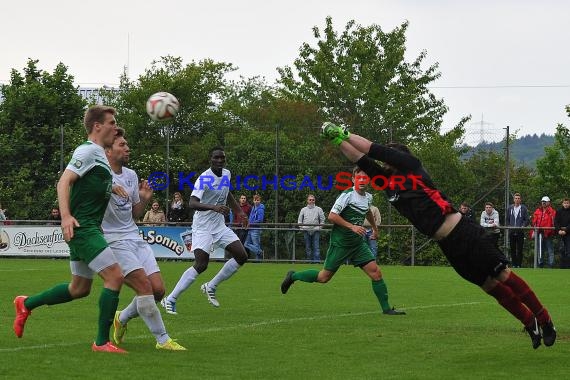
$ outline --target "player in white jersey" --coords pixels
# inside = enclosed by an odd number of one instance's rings
[[[147,204],[152,197],[153,191],[145,180],[140,183],[136,172],[123,166],[128,163],[129,155],[129,148],[122,128],[118,128],[113,146],[105,150],[112,170],[113,192],[105,213],[102,224],[104,235],[120,265],[125,279],[125,283],[135,291],[136,295],[128,306],[121,311],[116,311],[113,326],[113,339],[117,345],[122,343],[130,319],[140,316],[157,340],[156,349],[179,351],[186,349],[168,336],[159,310],[156,303],[161,300],[165,292],[164,285],[157,262],[150,247],[139,235],[139,230],[133,219],[141,216]]]
[[[224,168],[226,161],[226,156],[222,147],[216,147],[210,150],[211,167],[200,175],[195,184],[189,204],[195,211],[192,228],[192,251],[195,257],[194,265],[184,272],[171,293],[160,302],[169,314],[176,314],[176,302],[178,298],[196,279],[198,275],[206,270],[209,262],[209,255],[217,247],[224,248],[232,257],[210,281],[201,285],[201,289],[213,306],[219,307],[215,292],[219,283],[228,279],[247,261],[247,254],[243,245],[236,234],[225,223],[225,216],[229,214],[230,207],[237,218],[246,228],[248,223],[247,215],[243,211],[229,190],[231,177],[230,171]]]

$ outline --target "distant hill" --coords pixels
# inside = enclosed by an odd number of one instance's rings
[[[554,144],[554,136],[542,134],[539,136],[535,134],[533,135],[526,135],[510,141],[510,151],[511,159],[516,162],[531,167],[535,167],[537,159],[542,157],[544,154],[544,148]],[[475,147],[463,156],[466,158],[470,157],[475,151],[487,151],[504,152],[504,142],[482,142]]]

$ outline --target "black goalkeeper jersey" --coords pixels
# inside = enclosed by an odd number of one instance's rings
[[[429,175],[422,166],[421,161],[411,154],[384,145],[373,143],[369,153],[361,158],[356,164],[370,176],[373,188],[384,190],[389,202],[422,233],[430,237],[434,235],[444,221],[447,214],[456,212],[446,195],[436,189]],[[373,159],[384,162],[394,168],[393,172],[379,165]]]

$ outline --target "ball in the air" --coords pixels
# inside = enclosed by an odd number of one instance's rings
[[[179,102],[175,96],[167,92],[159,92],[150,96],[146,103],[146,110],[151,119],[157,121],[161,121],[168,120],[176,116],[179,110]]]

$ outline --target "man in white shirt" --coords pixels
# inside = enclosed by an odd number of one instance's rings
[[[162,317],[156,303],[164,297],[165,290],[159,267],[152,251],[148,244],[140,237],[138,228],[134,220],[142,215],[147,204],[152,197],[153,191],[145,180],[139,186],[139,180],[136,172],[123,166],[129,162],[129,148],[122,128],[118,128],[113,146],[104,150],[108,159],[112,170],[113,191],[101,225],[106,239],[122,269],[126,284],[135,291],[136,295],[128,306],[121,311],[116,311],[113,323],[113,339],[116,345],[122,343],[127,329],[127,324],[130,319],[140,316],[157,340],[156,348],[160,350],[177,351],[187,350],[175,341],[167,334]]]
[[[223,148],[215,147],[210,152],[211,167],[200,175],[194,186],[189,203],[190,207],[195,210],[192,228],[192,252],[195,258],[194,265],[184,272],[171,293],[161,301],[167,313],[176,314],[176,302],[180,295],[196,280],[197,276],[207,269],[210,255],[216,247],[225,249],[232,257],[210,281],[201,285],[201,289],[211,304],[216,308],[220,305],[216,297],[216,289],[220,282],[227,280],[247,261],[247,253],[242,243],[233,230],[226,226],[225,219],[231,209],[236,217],[236,221],[241,222],[244,227],[248,227],[248,218],[229,190],[230,186],[231,174],[229,170],[224,168],[226,163],[226,156]]]
[[[320,224],[324,224],[325,218],[322,208],[315,204],[316,200],[314,194],[309,194],[307,198],[307,205],[301,209],[298,219],[298,224],[306,224],[299,227],[304,231],[304,236],[306,252],[306,259],[315,263],[320,263],[320,231],[321,227]]]
[[[482,212],[480,219],[480,225],[485,228],[488,232],[492,234],[494,244],[498,247],[498,241],[500,236],[499,221],[499,214],[494,208],[493,204],[490,202],[486,202],[485,207],[485,211]]]

